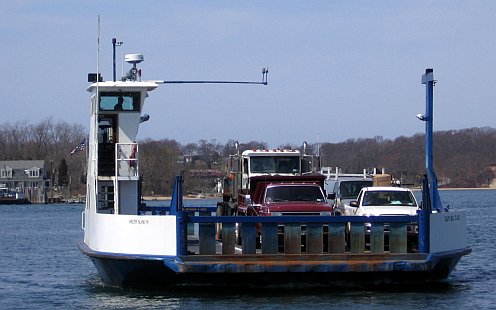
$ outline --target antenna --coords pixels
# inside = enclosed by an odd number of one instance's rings
[[[228,81],[210,80],[212,81],[205,80],[201,80],[179,81],[167,81],[163,80],[159,81],[155,81],[156,83],[165,84],[246,84],[267,85],[268,83],[268,78],[267,80],[268,72],[269,72],[268,67],[264,67],[263,69],[262,67],[262,80],[261,82],[249,81]]]
[[[116,79],[116,46],[120,46],[124,43],[122,42],[117,42],[116,38],[112,38],[113,52],[113,80],[115,83]]]
[[[99,81],[99,64],[100,46],[100,15],[98,15],[97,18],[97,69],[96,67],[97,73],[96,72],[97,77],[97,84]],[[98,88],[98,83],[97,86]]]
[[[247,84],[268,85],[268,67],[264,67],[262,70],[262,82],[248,81],[238,81],[204,80],[176,81],[154,80],[153,82],[160,84]],[[126,54],[124,61],[133,65],[133,66],[125,76],[120,81],[138,81],[138,78],[141,78],[141,70],[137,70],[137,64],[142,62],[144,59],[143,54]],[[115,80],[115,50],[114,52],[114,82]],[[123,43],[121,42],[114,42],[113,38],[113,44]]]
[[[142,54],[126,54],[125,57],[124,61],[133,65],[133,66],[126,75],[121,79],[124,81],[137,81],[139,75],[140,76],[141,75],[138,69],[137,68],[137,64],[145,60]]]
[[[96,60],[96,73],[88,73],[88,82],[94,83],[95,82],[97,83],[96,87],[97,93],[98,95],[98,82],[102,82],[103,80],[100,73],[100,67],[99,63],[100,53],[100,15],[97,15],[97,33]]]

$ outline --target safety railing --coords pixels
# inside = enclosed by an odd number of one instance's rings
[[[139,160],[138,143],[117,143],[115,148],[116,170],[116,177],[129,177],[134,178],[139,176]]]
[[[417,216],[376,216],[372,217],[360,216],[268,216],[264,217],[252,216],[212,216],[208,209],[195,216],[193,212],[185,213],[182,226],[187,227],[189,223],[199,223],[198,235],[190,235],[183,232],[178,237],[180,246],[179,250],[182,254],[215,255],[273,254],[341,254],[350,253],[354,254],[409,253],[418,253],[418,239]]]
[[[421,253],[428,251],[425,240],[429,233],[426,227],[427,222],[422,211],[413,216],[312,216],[216,216],[217,207],[212,206],[200,207],[185,207],[182,200],[182,176],[178,176],[175,180],[172,199],[169,208],[162,207],[161,211],[154,209],[141,211],[159,214],[168,214],[176,216],[176,236],[177,252],[178,256],[195,255],[232,255],[317,254],[324,255],[361,254],[359,255],[394,253],[394,254]],[[198,234],[188,234],[190,224],[199,225]]]

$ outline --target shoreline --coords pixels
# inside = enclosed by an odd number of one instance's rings
[[[212,199],[217,198],[221,200],[223,196],[209,195],[187,195],[182,198],[185,200],[191,200]],[[438,188],[439,191],[443,191],[464,190],[496,190],[496,188],[490,187],[478,187],[474,188]],[[143,200],[146,201],[152,201],[171,200],[173,196],[168,196],[156,195],[152,196],[148,195],[149,196],[143,196]],[[419,191],[422,189],[418,188],[410,188],[411,190],[415,191]]]
[[[211,199],[222,199],[222,196],[208,195],[187,195],[182,197],[185,200],[192,200]],[[154,201],[167,200],[171,200],[172,196],[155,195],[153,196],[143,196],[143,200],[146,201]]]

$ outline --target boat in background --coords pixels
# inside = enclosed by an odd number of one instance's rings
[[[30,204],[30,202],[25,196],[23,192],[19,192],[10,190],[7,188],[2,187],[1,189],[0,187],[0,204]]]
[[[102,81],[99,74],[92,75],[92,84],[87,88],[91,95],[90,133],[89,137],[86,205],[82,215],[83,240],[78,243],[80,250],[91,259],[103,281],[108,284],[123,287],[221,287],[286,288],[385,283],[421,283],[446,280],[454,269],[461,257],[471,252],[466,236],[466,217],[464,212],[446,211],[441,207],[432,165],[428,162],[424,184],[422,208],[417,215],[393,216],[337,216],[327,215],[257,216],[217,215],[215,206],[186,207],[183,203],[182,175],[176,177],[170,206],[147,206],[141,203],[140,152],[136,137],[140,124],[146,117],[141,115],[147,95],[165,81],[141,81],[141,72],[136,65],[144,60],[141,54],[129,54],[124,59],[134,66],[121,81]],[[407,246],[407,225],[418,224],[418,253],[409,253]],[[424,79],[428,85],[428,93],[433,84],[432,72],[427,72]],[[370,225],[370,245],[365,246],[365,224]],[[242,245],[236,246],[236,229],[241,225]],[[234,82],[250,84],[267,84],[264,69],[262,82]],[[282,246],[278,242],[278,231],[281,227],[284,233]],[[259,249],[256,242],[260,226],[262,243]],[[432,127],[426,127],[427,141],[432,135]],[[386,226],[389,236],[389,244],[384,244]],[[306,247],[301,244],[303,228],[306,238]],[[432,114],[427,114],[423,120],[432,123]],[[428,101],[426,111],[432,111],[432,101]],[[344,237],[346,226],[350,227],[349,236]],[[216,230],[222,226],[222,234]]]

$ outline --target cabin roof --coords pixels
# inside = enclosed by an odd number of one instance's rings
[[[109,81],[104,81],[106,82],[92,83],[87,89],[88,92],[92,92],[96,91],[97,83],[99,90],[107,91],[108,90],[117,91],[120,89],[124,89],[128,90],[133,89],[145,89],[149,91],[153,90],[159,86],[155,81],[145,81],[141,82],[129,81],[115,81],[117,82]]]

